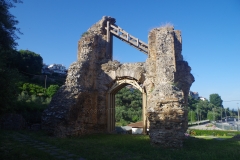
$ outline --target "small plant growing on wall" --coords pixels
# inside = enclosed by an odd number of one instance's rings
[[[85,32],[80,36],[82,37],[89,34],[87,31]]]

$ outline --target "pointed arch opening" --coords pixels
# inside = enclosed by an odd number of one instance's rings
[[[111,133],[115,131],[115,94],[124,87],[128,85],[131,85],[138,89],[142,94],[142,111],[143,129],[143,134],[146,134],[147,132],[147,124],[146,113],[147,101],[147,97],[144,87],[143,89],[137,81],[138,80],[133,79],[129,77],[123,77],[125,78],[120,78],[116,79],[116,80],[112,86],[109,90],[107,94],[107,106],[108,110],[107,115],[107,122],[108,132]]]

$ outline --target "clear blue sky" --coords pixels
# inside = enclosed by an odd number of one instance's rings
[[[27,49],[39,54],[43,57],[44,63],[49,64],[56,63],[65,65],[67,67],[77,59],[77,43],[81,36],[88,28],[99,20],[105,15],[116,18],[116,24],[143,41],[148,42],[148,32],[153,28],[158,27],[166,23],[172,23],[176,30],[182,30],[183,47],[182,54],[191,67],[195,80],[190,90],[200,93],[199,95],[209,99],[209,95],[213,93],[218,93],[224,101],[238,100],[239,101],[223,102],[224,107],[237,108],[237,102],[240,106],[240,0],[142,0],[123,0],[119,1],[109,0],[43,0],[23,0],[23,4],[17,4],[15,8],[11,9],[11,13],[19,20],[19,27],[24,35],[19,35],[20,39],[17,41],[19,45],[16,49]],[[147,57],[142,53],[115,38],[114,39],[114,58],[122,62],[144,62]]]

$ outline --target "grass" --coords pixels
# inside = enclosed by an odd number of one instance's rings
[[[169,160],[182,159],[186,160],[211,159],[237,160],[240,156],[240,141],[232,139],[228,136],[225,137],[221,136],[226,140],[207,139],[209,138],[189,138],[185,140],[183,148],[177,149],[167,149],[150,145],[150,140],[148,135],[133,135],[107,134],[89,135],[78,137],[59,138],[46,136],[48,135],[43,132],[17,131],[8,131],[0,130],[0,159],[55,159],[52,156],[39,150],[32,148],[25,144],[20,143],[11,137],[11,135],[16,135],[20,133],[28,136],[36,140],[42,141],[61,149],[72,153],[89,160],[93,159],[94,160],[113,160],[137,160],[160,159]]]

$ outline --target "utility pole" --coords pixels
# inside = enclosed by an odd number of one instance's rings
[[[222,107],[221,109],[221,119],[222,129],[223,129],[222,116]]]
[[[222,107],[221,109],[221,123],[222,121]]]
[[[213,114],[214,120],[215,122],[215,116],[214,107],[213,109]]]
[[[198,109],[198,105],[197,107],[197,112],[198,122],[198,126],[199,124],[199,118]]]
[[[201,109],[200,111],[200,122],[201,120]]]
[[[239,120],[239,109],[238,104],[237,102],[237,107],[238,117],[238,121],[236,122],[237,126],[237,131],[239,131],[239,123],[240,125]]]
[[[191,111],[191,125],[192,123],[192,109]]]
[[[225,113],[226,121],[227,123],[227,118],[226,109],[225,107]]]
[[[239,122],[239,109],[238,104],[237,102],[238,114],[238,124]]]
[[[238,124],[239,122],[239,107],[238,109]]]
[[[46,92],[46,85],[47,75],[45,75],[45,91],[43,92]]]

